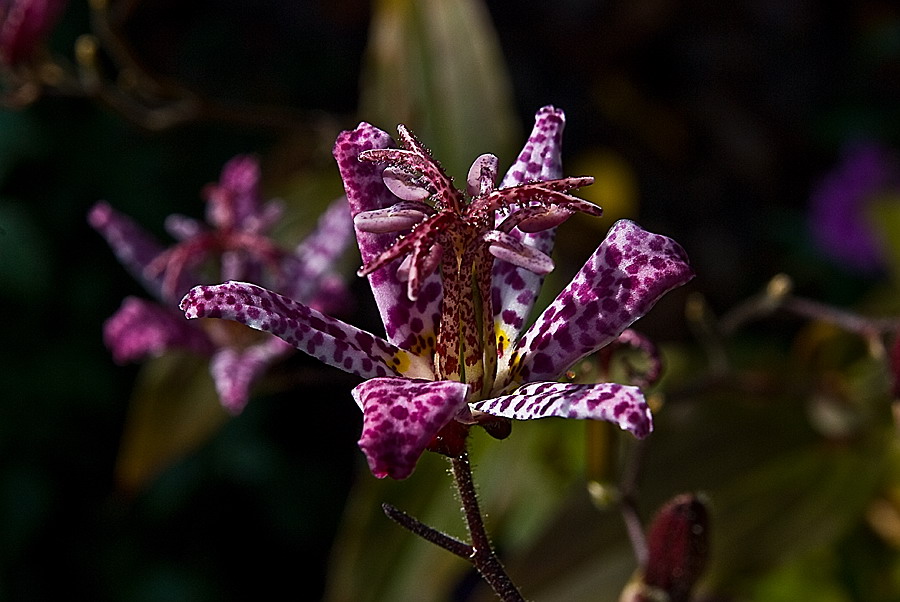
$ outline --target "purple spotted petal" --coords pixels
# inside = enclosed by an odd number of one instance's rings
[[[146,268],[165,250],[156,240],[132,220],[114,209],[106,202],[97,202],[88,214],[88,223],[104,237],[118,259],[126,268],[148,291],[159,299],[174,304],[192,286],[200,280],[187,270],[180,275],[176,287],[177,296],[167,298],[163,296],[164,272],[152,274]]]
[[[368,279],[383,322],[388,340],[399,347],[427,356],[433,349],[443,292],[439,274],[435,273],[425,278],[421,284],[415,301],[410,300],[407,294],[408,284],[399,278],[396,272],[400,261],[395,261],[370,273]],[[339,167],[353,218],[362,212],[386,208],[396,203],[397,199],[383,183],[384,164],[359,160],[359,154],[365,150],[389,148],[394,145],[389,135],[368,123],[361,123],[355,130],[342,132],[338,137],[333,152]],[[356,233],[363,264],[367,265],[397,241],[397,233],[377,234],[357,229]]]
[[[366,456],[372,473],[379,478],[390,476],[395,479],[404,479],[412,473],[418,459],[436,434],[465,406],[468,388],[465,384],[454,381],[433,381],[397,378],[375,378],[360,384],[351,393],[364,414],[363,432],[358,444]]]
[[[587,384],[573,384],[537,382],[521,386],[511,394],[474,403],[470,407],[492,415],[522,420],[534,419],[554,416],[565,418],[601,420],[615,423],[621,428],[630,432],[640,439],[652,432],[652,416],[640,388],[613,383]]]
[[[501,181],[500,188],[505,188],[529,182],[557,179],[562,177],[561,148],[563,131],[565,123],[564,111],[548,105],[538,110],[535,116],[535,124],[525,145],[514,163]]]
[[[104,323],[104,342],[111,351],[116,362],[123,363],[140,360],[159,355],[171,349],[182,349],[204,354],[212,353],[213,345],[203,330],[184,320],[180,314],[152,302],[134,297],[126,297],[119,310]]]
[[[512,358],[518,357],[519,366],[513,366],[505,381],[530,382],[557,379],[564,371],[580,359],[610,343],[635,321],[648,312],[663,294],[691,279],[693,274],[684,251],[676,242],[664,236],[647,232],[631,221],[621,220],[613,225],[605,239],[571,282],[542,314],[519,341]]]
[[[309,304],[320,287],[322,280],[332,272],[336,264],[352,240],[353,230],[351,217],[345,197],[340,197],[331,203],[324,213],[320,216],[316,228],[295,249],[294,253],[283,263],[281,278],[283,282],[279,291],[288,297]]]
[[[295,347],[327,364],[365,378],[393,375],[432,378],[430,359],[423,359],[369,333],[319,312],[305,305],[255,285],[237,282],[229,282],[219,285],[194,287],[182,300],[181,307],[188,318],[220,318],[236,321],[256,329],[276,335]]]
[[[562,178],[561,153],[562,135],[565,123],[564,112],[548,105],[537,112],[533,129],[523,149],[515,162],[501,182],[500,188],[505,188],[528,182]],[[498,336],[503,336],[505,341],[516,340],[532,308],[543,281],[543,276],[505,261],[495,261],[493,268],[493,304],[495,315],[495,330]],[[513,227],[509,235],[549,256],[552,252],[555,230],[551,228],[534,233],[526,233]],[[501,345],[501,362],[511,350],[510,345]]]
[[[205,191],[207,200],[207,222],[217,228],[230,229],[243,228],[245,222],[259,211],[262,202],[259,193],[260,173],[259,163],[253,156],[240,155],[231,159],[223,166],[219,182],[207,186]]]
[[[244,349],[228,347],[222,348],[215,352],[210,361],[210,371],[222,405],[233,414],[239,414],[247,404],[251,386],[275,361],[293,352],[293,348],[281,339],[274,337],[268,337],[263,341]]]

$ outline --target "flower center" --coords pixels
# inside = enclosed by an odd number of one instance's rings
[[[577,211],[599,216],[602,209],[567,192],[592,183],[591,177],[569,178],[527,183],[496,190],[498,159],[488,153],[477,158],[468,172],[466,192],[459,191],[440,165],[403,125],[398,127],[402,149],[370,149],[359,155],[359,160],[386,163],[383,182],[400,201],[390,207],[358,214],[354,221],[359,230],[378,233],[403,232],[391,246],[358,271],[359,275],[366,275],[402,257],[397,273],[399,278],[406,280],[409,300],[417,300],[425,280],[440,269],[443,295],[434,362],[436,378],[469,383],[475,398],[488,393],[493,385],[498,355],[492,303],[492,273],[494,260],[498,259],[542,275],[553,270],[552,258],[524,242],[525,235],[555,227]]]

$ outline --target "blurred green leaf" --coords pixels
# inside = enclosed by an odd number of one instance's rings
[[[428,524],[462,539],[467,539],[465,525],[456,498],[446,459],[427,452],[420,461],[414,474],[405,481],[377,480],[365,469],[350,496],[343,526],[334,550],[327,601],[443,601],[471,569],[468,563],[416,537],[389,520],[381,511],[381,504],[388,502]],[[583,470],[584,438],[583,424],[558,420],[546,420],[539,423],[516,423],[511,438],[498,442],[476,428],[471,435],[471,455],[482,508],[487,518],[488,529],[505,553],[525,546],[542,530]]]
[[[833,546],[859,521],[886,478],[892,429],[885,369],[880,361],[866,356],[844,367],[847,412],[855,413],[854,427],[835,439],[833,431],[819,430],[815,417],[815,382],[782,357],[766,357],[768,372],[748,371],[669,401],[657,415],[657,429],[648,441],[638,497],[642,514],[647,518],[669,497],[683,491],[702,492],[711,504],[712,559],[702,587],[716,593],[746,594],[758,579],[784,563],[801,562],[805,555]],[[475,436],[476,477],[490,530],[510,572],[528,599],[563,602],[616,599],[636,565],[618,510],[594,507],[584,481],[585,432],[583,423],[547,420],[515,424],[512,436],[502,443]],[[381,502],[389,502],[429,524],[464,537],[463,523],[439,458],[427,453],[414,475],[405,482],[379,482],[363,474],[354,492],[333,562],[331,600],[447,600],[454,589],[468,583],[466,563],[402,530],[380,514]],[[493,594],[478,582],[467,600],[493,600]]]
[[[890,271],[894,285],[900,285],[900,200],[896,197],[886,197],[872,203],[868,208],[868,215],[869,221],[885,254],[885,260]]]
[[[147,362],[142,366],[131,401],[116,466],[116,476],[119,486],[126,492],[139,492],[165,468],[204,443],[225,423],[229,416],[219,402],[208,368],[208,361],[204,358],[177,352],[172,352]]]
[[[374,4],[366,66],[362,78],[360,110],[363,119],[389,131],[400,123],[407,125],[434,154],[451,176],[464,178],[471,163],[479,154],[490,152],[501,158],[501,165],[512,163],[517,128],[511,95],[511,86],[497,38],[485,6],[477,0],[380,0]]]

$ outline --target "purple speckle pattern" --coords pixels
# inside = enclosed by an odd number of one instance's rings
[[[430,362],[407,352],[382,339],[281,295],[252,284],[236,282],[230,282],[219,285],[194,287],[182,300],[181,307],[187,318],[218,318],[232,320],[279,337],[291,345],[327,364],[365,378],[401,375],[413,377],[432,377]]]
[[[206,222],[174,214],[166,220],[166,228],[179,242],[166,249],[129,218],[121,214],[104,202],[97,203],[88,214],[88,222],[105,238],[120,261],[160,303],[129,299],[104,326],[104,337],[117,362],[138,361],[177,348],[211,356],[210,370],[223,405],[235,414],[246,404],[253,381],[292,348],[273,336],[255,344],[237,330],[217,329],[214,337],[199,323],[188,322],[177,311],[178,300],[195,285],[203,281],[199,268],[206,263],[221,265],[221,278],[255,279],[325,311],[347,308],[350,298],[342,278],[331,270],[352,236],[351,221],[345,198],[337,199],[320,219],[315,231],[292,253],[278,247],[266,234],[284,212],[281,201],[262,202],[259,191],[260,170],[256,158],[239,155],[225,164],[219,181],[204,187],[203,194],[207,202]]]
[[[324,213],[319,217],[316,228],[295,248],[294,253],[285,260],[281,271],[284,284],[278,291],[290,298],[311,302],[324,287],[328,287],[328,296],[321,299],[324,306],[316,309],[329,313],[351,305],[351,299],[342,279],[334,277],[332,270],[350,244],[353,234],[352,220],[345,197],[340,197],[331,203]]]
[[[506,373],[498,380],[501,387],[512,383],[554,380],[577,361],[610,343],[635,321],[647,313],[666,292],[689,281],[693,276],[684,250],[670,238],[648,232],[630,220],[621,220],[615,223],[602,243],[569,284],[546,309],[518,342],[505,368]]]
[[[523,385],[510,394],[472,404],[471,408],[493,415],[522,420],[552,417],[601,420],[612,422],[642,439],[652,431],[652,416],[640,388],[613,383],[587,384],[572,384],[545,382],[536,382]]]
[[[400,378],[375,378],[362,383],[353,390],[352,395],[364,413],[364,423],[359,445],[367,458],[372,473],[379,478],[389,476],[395,479],[404,479],[412,473],[419,458],[436,433],[452,419],[466,404],[467,385],[454,381],[435,381]]]
[[[494,318],[497,333],[505,333],[505,340],[498,342],[501,360],[508,358],[512,350],[508,342],[517,338],[530,313],[543,281],[543,276],[505,261],[494,261],[492,278]],[[544,181],[562,178],[561,148],[565,117],[563,111],[547,105],[536,113],[534,127],[524,147],[500,184],[501,189],[536,181]],[[533,233],[525,233],[514,227],[510,234],[537,251],[549,256],[552,251],[556,229],[548,229]]]
[[[201,329],[189,327],[180,314],[153,302],[134,297],[126,297],[119,310],[105,322],[103,332],[105,344],[111,351],[116,362],[122,364],[160,355],[169,349],[178,348],[202,354],[211,353],[214,348],[212,343]]]
[[[410,300],[407,293],[408,284],[397,277],[398,260],[369,273],[368,279],[386,331],[387,338],[391,343],[420,355],[429,355],[433,353],[443,293],[440,275],[436,272],[425,277],[415,300]],[[344,185],[352,218],[360,213],[387,208],[397,203],[399,199],[386,188],[383,178],[384,165],[359,159],[359,154],[367,150],[393,148],[393,141],[387,133],[363,121],[356,129],[342,132],[337,139],[333,151]],[[357,228],[356,233],[363,265],[369,264],[397,241],[397,233],[375,233],[362,231]]]
[[[210,369],[220,401],[224,408],[234,415],[241,414],[249,399],[251,387],[272,363],[294,351],[293,347],[276,337],[267,337],[260,342],[243,349],[235,347],[222,347],[213,354],[210,360]]]
[[[94,205],[88,215],[88,223],[104,237],[117,258],[133,277],[141,283],[157,299],[170,302],[173,306],[178,299],[197,282],[192,273],[184,273],[177,283],[177,296],[163,296],[163,273],[150,274],[147,268],[165,249],[161,244],[129,217],[113,209],[108,203],[101,201]]]

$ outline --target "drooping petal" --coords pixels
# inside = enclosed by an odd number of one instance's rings
[[[640,388],[613,383],[585,384],[574,384],[543,382],[534,382],[520,387],[511,394],[470,404],[472,408],[492,415],[522,420],[534,419],[554,416],[565,418],[601,420],[615,423],[621,428],[630,432],[640,439],[652,432],[652,416]]]
[[[512,349],[509,342],[517,339],[532,308],[543,281],[543,276],[505,261],[494,261],[492,278],[493,290],[494,324],[502,363]],[[561,154],[562,135],[565,123],[564,112],[551,106],[545,106],[537,112],[533,129],[521,153],[500,184],[501,189],[529,182],[558,179],[562,177]],[[519,238],[521,242],[549,256],[552,252],[555,230],[551,228],[534,233],[526,233],[513,227],[509,235]]]
[[[292,352],[294,348],[278,337],[267,337],[264,341],[243,349],[228,347],[221,348],[214,353],[210,361],[210,369],[220,401],[225,409],[235,415],[240,413],[248,403],[251,385],[276,361]]]
[[[453,381],[433,381],[398,378],[375,378],[358,385],[351,393],[364,414],[363,432],[358,444],[366,456],[371,470],[377,478],[389,476],[395,479],[404,479],[412,473],[418,459],[440,429],[445,426],[466,403],[468,388],[465,384]]]
[[[309,304],[318,291],[322,278],[333,272],[336,264],[352,240],[353,229],[349,208],[345,197],[340,197],[331,203],[324,213],[319,217],[315,230],[306,237],[284,261],[282,265],[279,291],[286,296],[301,302]]]
[[[631,221],[621,220],[613,225],[605,239],[569,284],[520,339],[510,360],[504,382],[532,382],[542,380],[554,380],[577,361],[610,343],[635,321],[649,311],[666,292],[689,281],[694,276],[684,251],[676,242],[664,236],[647,232]]]
[[[407,283],[396,276],[397,262],[393,262],[370,273],[368,279],[383,322],[388,340],[399,347],[427,356],[433,351],[436,327],[439,320],[442,289],[439,273],[435,273],[423,280],[415,302],[407,297]],[[354,130],[342,132],[337,138],[333,152],[339,168],[353,217],[362,212],[386,208],[396,203],[397,199],[386,187],[383,180],[384,165],[359,160],[360,152],[371,149],[385,149],[392,146],[392,140],[388,134],[367,123],[362,123]],[[357,228],[356,233],[363,264],[367,265],[397,241],[396,233],[378,234],[362,231]]]
[[[174,349],[183,349],[202,354],[212,353],[213,345],[202,329],[186,321],[174,309],[170,310],[153,302],[133,297],[126,297],[119,310],[104,323],[104,342],[111,351],[115,362],[122,363],[140,360],[160,355],[166,351]]]
[[[126,268],[148,291],[159,299],[174,303],[192,286],[200,280],[187,270],[180,273],[174,288],[177,295],[171,298],[163,294],[165,279],[165,271],[150,272],[147,268],[165,249],[148,233],[132,220],[114,209],[106,202],[97,202],[88,214],[88,223],[105,238],[118,259]]]
[[[305,305],[258,286],[239,282],[229,282],[219,285],[194,287],[182,300],[181,307],[188,318],[220,318],[236,321],[256,329],[276,335],[295,347],[327,364],[365,378],[393,375],[428,378],[432,377],[430,362],[367,332],[317,311]]]

